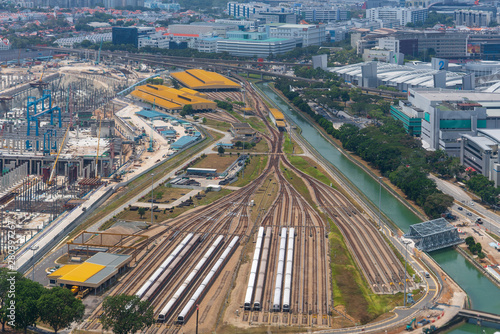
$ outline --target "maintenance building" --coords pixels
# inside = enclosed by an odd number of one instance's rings
[[[198,69],[185,70],[187,71],[181,72],[171,73],[171,76],[181,84],[186,87],[192,90],[214,91],[223,90],[239,90],[241,87],[241,85],[217,73]]]
[[[53,286],[70,287],[77,286],[81,290],[89,288],[95,291],[96,294],[100,292],[117,281],[117,276],[125,272],[131,259],[131,255],[114,254],[99,252],[81,264],[65,265],[59,269],[48,275],[49,281],[49,285]]]
[[[283,113],[279,111],[280,110],[274,108],[270,108],[269,111],[269,116],[272,121],[280,131],[284,130],[286,127],[285,119]]]
[[[130,94],[133,96],[145,102],[151,103],[160,109],[163,109],[169,111],[180,111],[186,105],[191,105],[193,109],[199,111],[216,109],[216,103],[204,98],[204,94],[189,89],[183,88],[179,90],[169,87],[161,85],[142,85],[144,86],[139,86]]]

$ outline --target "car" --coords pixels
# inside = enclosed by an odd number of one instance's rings
[[[468,216],[472,216],[472,213],[468,212],[467,214]]]
[[[469,205],[474,206],[474,203],[472,202],[469,203],[471,204]]]
[[[458,207],[458,210],[462,211],[464,209],[462,207]]]

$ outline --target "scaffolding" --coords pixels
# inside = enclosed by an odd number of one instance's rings
[[[403,236],[406,238],[413,239],[415,243],[416,248],[422,251],[429,252],[448,247],[457,245],[464,242],[459,236],[457,228],[450,224],[443,218],[437,218],[439,219],[432,220],[417,224],[411,225],[408,233]]]

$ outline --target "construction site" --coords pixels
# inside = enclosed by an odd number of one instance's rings
[[[133,173],[141,169],[141,160],[157,154],[160,147],[153,138],[152,130],[145,134],[149,126],[145,121],[133,127],[133,122],[125,121],[128,131],[123,131],[123,126],[115,126],[121,119],[116,115],[131,104],[118,98],[130,86],[153,75],[149,71],[138,72],[130,66],[100,62],[100,55],[90,61],[61,54],[50,56],[38,57],[43,59],[20,59],[10,64],[2,64],[0,78],[0,208],[1,222],[0,251],[4,252],[6,248],[6,226],[14,223],[16,227],[16,241],[19,247],[65,212],[69,212],[86,201],[92,192],[108,182],[118,181],[128,172]],[[145,163],[143,169],[150,168]]]

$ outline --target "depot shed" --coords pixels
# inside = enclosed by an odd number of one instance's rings
[[[131,259],[130,255],[113,254],[101,252],[96,254],[83,263],[76,265],[66,265],[48,275],[49,281],[49,285],[54,286],[77,286],[81,289],[89,288],[94,289],[96,293],[100,292],[104,289],[111,285],[116,281],[118,276],[127,270],[128,264]]]

